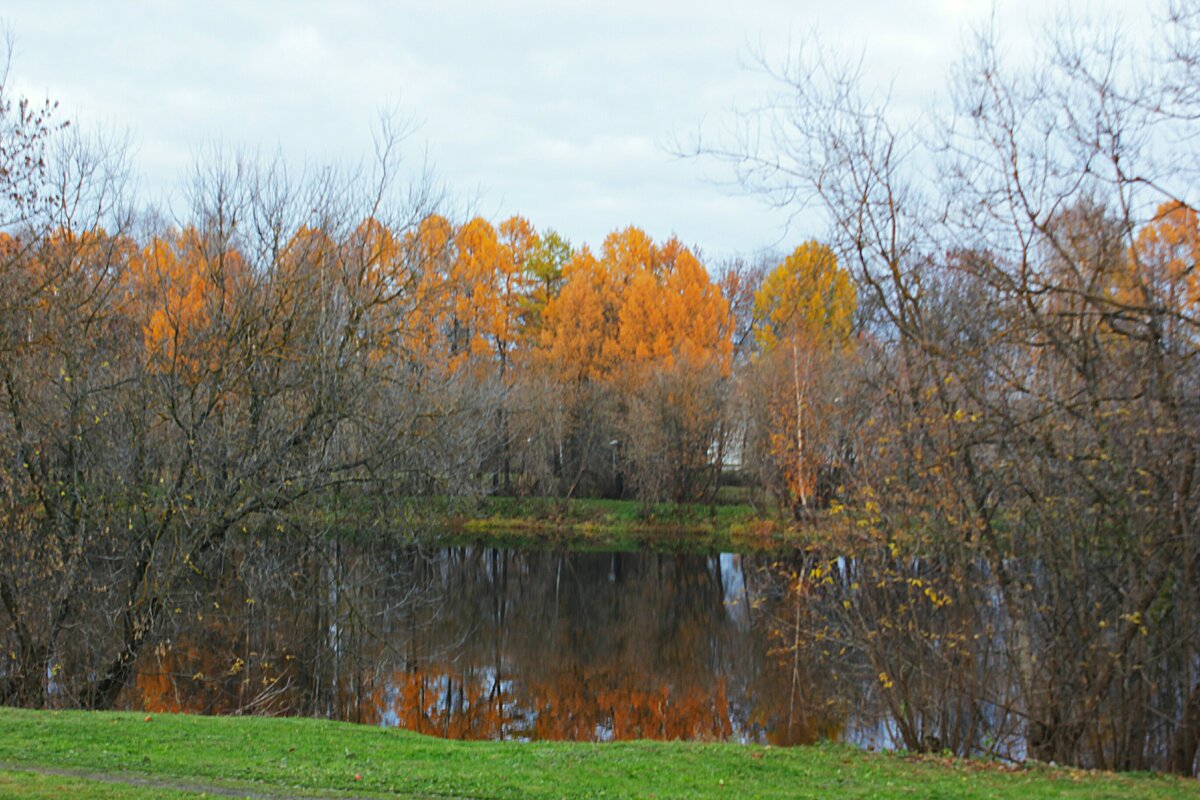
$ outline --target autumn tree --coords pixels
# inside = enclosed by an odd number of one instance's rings
[[[1116,768],[1166,767],[1192,775],[1200,742],[1200,684],[1196,672],[1197,436],[1193,312],[1186,303],[1196,159],[1182,144],[1194,134],[1197,94],[1182,87],[1195,75],[1197,7],[1182,1],[1162,10],[1160,26],[1138,51],[1109,30],[1059,28],[1028,71],[1006,63],[995,30],[981,30],[952,77],[950,96],[941,116],[902,120],[865,82],[856,64],[841,64],[811,40],[776,76],[779,91],[742,129],[746,137],[699,148],[729,162],[748,187],[776,203],[806,202],[824,212],[830,246],[853,277],[867,310],[860,348],[873,403],[861,436],[841,546],[806,590],[827,594],[841,644],[873,666],[908,746],[928,749],[953,740],[959,752],[984,752],[999,734],[1038,759]],[[1004,677],[988,686],[977,679],[984,669]]]
[[[524,305],[522,316],[522,326],[534,344],[540,336],[542,327],[542,318],[546,308],[558,294],[563,286],[565,265],[573,258],[574,250],[569,241],[552,229],[547,229],[538,236],[525,256],[524,269],[531,288]]]
[[[451,368],[455,369],[469,363],[480,380],[495,380],[499,392],[506,397],[512,384],[512,362],[523,342],[521,316],[527,305],[529,286],[527,262],[538,245],[538,237],[532,226],[519,216],[502,221],[498,229],[481,218],[474,218],[459,228],[456,235],[456,259],[450,276],[452,304]],[[510,433],[506,403],[503,399],[495,410],[496,419],[495,436],[491,444],[479,444],[494,454],[493,472],[502,478],[504,490],[510,491]]]
[[[564,287],[545,310],[543,338],[544,360],[575,393],[607,393],[614,402],[615,423],[606,433],[593,427],[577,452],[590,454],[601,472],[605,454],[614,462],[623,461],[646,484],[644,496],[658,498],[658,490],[649,488],[649,479],[664,458],[685,466],[665,495],[675,498],[694,497],[698,481],[711,483],[709,451],[718,437],[719,417],[710,404],[682,410],[683,393],[654,385],[654,376],[667,372],[692,370],[720,381],[728,375],[732,345],[728,303],[697,258],[675,238],[658,246],[641,230],[631,227],[606,237],[599,259],[583,248],[564,266]],[[658,419],[663,437],[652,447],[645,424]],[[637,425],[628,416],[628,400],[641,393]],[[598,415],[580,413],[593,424]],[[624,448],[624,456],[607,451]]]
[[[1177,199],[1160,204],[1152,218],[1139,232],[1129,254],[1128,274],[1117,281],[1116,300],[1138,308],[1155,308],[1160,316],[1158,332],[1173,351],[1182,353],[1194,350],[1197,342],[1197,325],[1200,318],[1200,277],[1195,266],[1200,258],[1200,227],[1196,211]]]
[[[518,294],[515,332],[517,369],[509,375],[506,387],[505,410],[507,427],[504,439],[506,488],[520,493],[555,494],[562,484],[562,446],[567,437],[567,409],[574,404],[563,403],[563,388],[542,351],[545,342],[546,310],[558,296],[564,284],[564,269],[576,254],[569,242],[550,228],[538,234],[527,221],[515,216],[502,227],[502,236],[509,240],[514,262],[521,267],[523,293]],[[508,477],[513,469],[518,474],[515,486]]]
[[[754,334],[759,352],[752,369],[750,401],[755,422],[751,435],[751,451],[758,459],[766,483],[774,488],[781,508],[789,508],[798,517],[811,511],[818,503],[818,477],[831,483],[846,460],[839,422],[844,361],[852,357],[851,333],[856,302],[855,286],[829,247],[813,242],[802,245],[765,277],[753,300]]]
[[[179,228],[146,218],[136,238],[120,192],[123,163],[117,155],[28,113],[7,117],[11,105],[0,101],[0,125],[15,126],[40,155],[24,166],[25,151],[4,173],[25,188],[6,197],[0,361],[0,456],[11,468],[0,471],[0,516],[6,530],[0,579],[3,648],[0,693],[7,702],[109,707],[129,682],[139,656],[159,638],[172,615],[189,606],[191,582],[226,554],[233,538],[273,525],[299,500],[331,497],[338,488],[398,480],[410,465],[415,442],[474,432],[464,420],[449,421],[461,407],[421,394],[410,356],[432,346],[424,321],[443,318],[432,306],[435,267],[447,237],[437,235],[430,208],[403,207],[382,168],[377,181],[325,171],[299,182],[285,178],[282,166],[219,158],[199,163],[188,194],[192,204]]]
[[[409,273],[408,282],[410,289],[402,297],[406,319],[412,335],[406,343],[408,362],[417,373],[445,367],[453,357],[448,344],[454,336],[452,313],[453,300],[452,285],[449,279],[456,258],[454,224],[440,213],[431,213],[400,234],[403,260]]]

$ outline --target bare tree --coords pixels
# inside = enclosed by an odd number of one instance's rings
[[[6,196],[0,358],[0,517],[4,530],[0,584],[5,640],[0,697],[9,702],[110,707],[129,680],[136,661],[172,614],[182,613],[185,584],[221,556],[234,536],[279,525],[285,512],[343,489],[391,484],[419,469],[460,480],[467,468],[423,465],[414,455],[470,449],[429,447],[464,431],[470,400],[445,381],[439,394],[425,392],[404,358],[416,309],[433,300],[418,290],[428,251],[363,246],[364,220],[405,235],[430,215],[439,196],[428,176],[397,182],[395,141],[384,136],[374,173],[318,170],[295,175],[286,166],[215,154],[199,161],[189,188],[189,209],[174,226],[150,218],[137,231],[122,199],[123,156],[54,125],[48,112],[0,94]]]
[[[863,578],[821,584],[845,600],[842,633],[875,668],[909,747],[953,741],[960,752],[977,750],[1019,721],[1026,751],[1037,758],[1117,768],[1165,767],[1193,774],[1197,752],[1197,509],[1196,303],[1186,287],[1191,267],[1156,267],[1147,237],[1168,218],[1186,241],[1190,206],[1194,98],[1186,86],[1195,58],[1195,10],[1181,2],[1166,13],[1160,39],[1137,48],[1115,30],[1061,23],[1048,34],[1037,62],[1021,70],[1005,65],[995,31],[983,30],[953,76],[949,104],[940,117],[901,120],[865,89],[860,65],[838,63],[811,41],[775,75],[781,89],[772,103],[746,119],[733,141],[698,151],[730,161],[744,185],[780,205],[810,204],[823,210],[843,264],[853,265],[860,295],[876,314],[866,325],[877,408],[859,454],[851,543],[836,539]],[[885,613],[867,587],[891,586],[897,605]],[[951,728],[966,710],[993,728]],[[971,658],[949,661],[951,642],[967,643]],[[999,676],[990,684],[976,679],[984,662]],[[845,572],[836,559],[824,575]],[[929,590],[905,601],[913,585]]]

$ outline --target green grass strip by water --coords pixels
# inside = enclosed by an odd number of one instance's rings
[[[119,713],[0,711],[0,797],[37,798],[78,796],[124,798],[223,796],[295,797],[308,796],[526,798],[1120,798],[1200,798],[1200,782],[1161,775],[1117,775],[1046,767],[1016,768],[985,762],[870,753],[839,745],[775,748],[727,743],[536,743],[447,741],[395,730],[307,719],[227,718]]]

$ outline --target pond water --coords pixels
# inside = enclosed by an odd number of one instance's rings
[[[136,678],[120,699],[125,708],[165,711],[310,715],[404,728],[449,737],[479,739],[725,739],[791,744],[833,737],[886,746],[889,733],[860,691],[846,692],[847,675],[817,674],[793,647],[789,597],[766,559],[751,556],[523,551],[468,547],[434,549],[329,544],[298,547],[255,541],[231,552],[217,574],[197,575],[194,602],[175,611],[161,644],[141,656]]]

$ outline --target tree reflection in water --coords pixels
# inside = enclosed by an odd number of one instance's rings
[[[751,557],[629,553],[563,553],[462,547],[424,551],[419,548],[327,544],[305,549],[250,539],[234,552],[219,575],[196,576],[197,607],[176,612],[163,643],[140,658],[136,682],[121,696],[124,707],[157,711],[315,715],[469,739],[734,739],[791,744],[841,736],[847,703],[831,700],[832,683],[780,649],[779,625],[793,602],[772,571]]]

